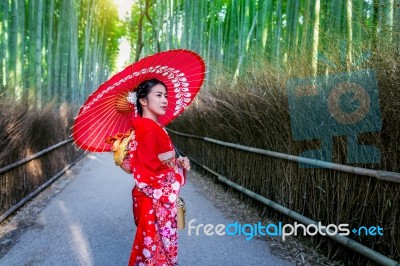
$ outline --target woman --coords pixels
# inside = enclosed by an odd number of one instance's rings
[[[181,187],[185,182],[185,172],[190,170],[189,160],[185,157],[176,158],[173,145],[166,131],[158,122],[158,117],[166,113],[168,103],[166,86],[160,80],[152,79],[141,83],[136,90],[136,107],[140,117],[133,120],[133,126],[135,130],[135,136],[130,146],[131,169],[135,180],[135,186],[132,191],[134,220],[137,228],[130,258],[129,265],[177,265],[178,240],[176,219],[177,213],[176,201]]]

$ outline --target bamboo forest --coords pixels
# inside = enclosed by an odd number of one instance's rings
[[[400,259],[400,72],[400,0],[52,0],[0,0],[0,167],[5,167],[65,140],[70,141],[74,119],[87,98],[111,77],[129,65],[147,56],[172,49],[186,49],[201,55],[206,65],[205,80],[198,95],[188,109],[167,127],[173,143],[193,160],[193,169],[213,179],[213,186],[220,186],[246,205],[255,209],[261,219],[293,223],[295,218],[260,203],[262,197],[315,221],[325,224],[347,224],[352,228],[378,226],[383,228],[383,235],[350,235],[345,240],[319,236],[293,236],[303,244],[276,243],[277,251],[296,265],[395,265]],[[0,216],[67,165],[85,153],[77,147],[68,145],[10,171],[0,172]],[[250,197],[227,186],[230,181],[252,191]],[[204,170],[203,165],[218,173],[216,177]],[[304,244],[311,251],[303,252],[296,247]],[[224,184],[218,183],[222,177],[230,180]],[[251,198],[252,192],[262,196],[255,199]],[[313,166],[303,166],[313,159]],[[221,147],[219,140],[230,144]],[[338,100],[349,102],[347,107]],[[360,112],[363,105],[369,110]]]
[[[349,69],[366,53],[381,45],[399,51],[399,27],[400,13],[397,0],[335,1],[314,0],[262,1],[239,0],[225,1],[196,1],[192,0],[158,1],[133,1],[130,18],[119,18],[116,4],[111,0],[48,0],[24,1],[1,1],[1,56],[0,67],[1,87],[9,96],[19,99],[22,93],[28,91],[38,104],[56,97],[60,101],[82,103],[83,99],[115,70],[119,38],[126,36],[132,45],[131,61],[136,61],[144,55],[175,48],[186,48],[199,52],[209,63],[209,73],[215,73],[213,67],[222,66],[236,75],[248,67],[257,68],[258,61],[265,60],[281,68],[289,68],[293,61],[302,58],[303,63],[317,71],[318,55],[336,56],[342,48],[345,59],[345,68]]]

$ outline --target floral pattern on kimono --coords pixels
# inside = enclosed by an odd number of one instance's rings
[[[164,266],[177,265],[178,244],[177,223],[176,219],[177,213],[176,201],[181,187],[185,181],[184,173],[180,175],[176,163],[174,148],[171,141],[165,129],[151,119],[145,118],[139,118],[134,120],[133,124],[135,131],[135,136],[130,145],[129,155],[131,159],[131,167],[135,182],[135,186],[132,192],[134,220],[137,228],[130,258],[129,265],[154,265]]]

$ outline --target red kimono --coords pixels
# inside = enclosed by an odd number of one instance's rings
[[[184,175],[176,165],[175,154],[172,143],[165,129],[156,122],[147,118],[138,118],[133,121],[133,125],[135,130],[135,136],[130,145],[129,155],[131,159],[131,167],[135,182],[135,186],[132,191],[134,220],[137,228],[129,263],[130,266],[137,265],[150,265],[165,266],[177,265],[178,244],[177,223],[176,219],[177,213],[176,201],[181,187],[185,181]]]

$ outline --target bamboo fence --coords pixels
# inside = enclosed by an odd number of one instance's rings
[[[170,130],[173,139],[178,148],[200,163],[206,166],[237,184],[313,220],[326,224],[337,224],[345,223],[349,224],[349,228],[357,228],[361,226],[380,226],[384,228],[384,236],[351,236],[351,240],[358,242],[397,261],[400,261],[400,229],[398,225],[400,194],[399,173],[371,170],[335,164],[331,169],[325,168],[299,168],[299,157],[244,146],[186,134],[179,134],[175,131]],[[316,245],[327,252],[328,256],[335,258],[339,253],[346,254],[346,261],[355,265],[362,265],[371,264],[357,254],[339,246],[329,239],[321,237],[314,237],[310,240]],[[293,220],[269,209],[266,213],[270,218],[289,223]],[[248,203],[255,203],[244,194],[237,194],[241,199]],[[262,205],[258,205],[260,210],[264,209]],[[332,166],[331,162],[324,166]]]

